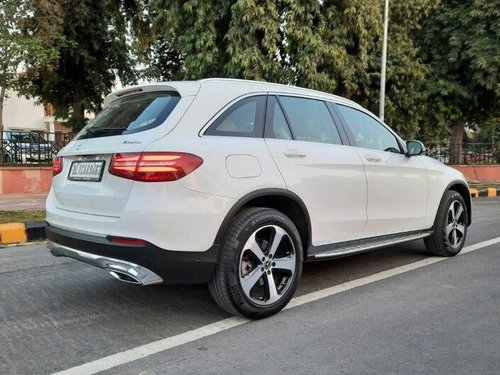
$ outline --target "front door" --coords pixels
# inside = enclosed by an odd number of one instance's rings
[[[423,229],[424,225],[428,192],[427,172],[424,165],[418,156],[409,157],[405,155],[396,137],[386,126],[364,111],[340,104],[335,106],[339,111],[349,134],[355,150],[360,157],[364,164],[368,186],[367,221],[362,237],[364,238]]]

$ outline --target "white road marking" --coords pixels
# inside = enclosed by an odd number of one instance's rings
[[[88,375],[93,374],[149,356],[229,329],[250,322],[250,320],[238,317],[232,317],[190,331],[146,344],[118,353],[111,355],[74,367],[52,374],[55,375]],[[365,285],[395,276],[439,262],[449,258],[440,257],[432,257],[354,280],[294,298],[285,308],[285,310],[302,305]],[[471,245],[463,248],[460,254],[465,254],[489,246],[500,243],[500,236],[490,240]]]

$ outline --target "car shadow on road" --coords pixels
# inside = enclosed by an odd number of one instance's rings
[[[351,256],[324,261],[316,262],[309,262],[304,265],[302,277],[298,290],[298,294],[301,295],[363,277],[400,266],[421,260],[430,257],[426,252],[422,239],[411,242],[392,246]]]
[[[91,316],[104,314],[109,317],[115,317],[126,320],[139,314],[144,321],[162,321],[168,323],[179,323],[183,326],[197,326],[228,317],[213,301],[206,285],[158,285],[145,287],[124,283],[114,279],[101,270],[76,262],[64,265],[66,275],[59,275],[56,283],[49,282],[51,292],[49,298],[55,299],[64,306],[75,308],[81,313],[85,312]],[[422,241],[415,241],[410,243],[393,246],[378,250],[333,260],[305,263],[298,291],[300,295],[332,286],[406,264],[428,258]]]

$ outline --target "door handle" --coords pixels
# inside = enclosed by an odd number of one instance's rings
[[[307,154],[298,150],[287,150],[283,153],[286,157],[291,158],[303,158],[307,156]]]
[[[372,154],[365,154],[365,159],[368,161],[377,162],[381,161],[381,158],[379,156]]]

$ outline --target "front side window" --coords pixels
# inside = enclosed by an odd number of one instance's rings
[[[150,129],[160,125],[166,120],[181,98],[176,92],[148,92],[128,96],[115,100],[106,108],[97,115],[84,129],[78,139],[92,138],[134,133]]]
[[[215,120],[205,132],[206,135],[249,137],[263,137],[263,131],[264,111],[266,96],[256,96],[243,99],[234,104]]]
[[[340,136],[332,117],[324,101],[319,100],[302,98],[285,96],[279,96],[279,102],[284,111],[286,118],[291,129],[291,133],[295,140],[304,141],[325,143],[334,144],[342,144]]]
[[[386,127],[370,116],[360,111],[350,107],[342,105],[336,105],[340,112],[358,147],[390,152],[401,153],[401,150],[396,138]]]

